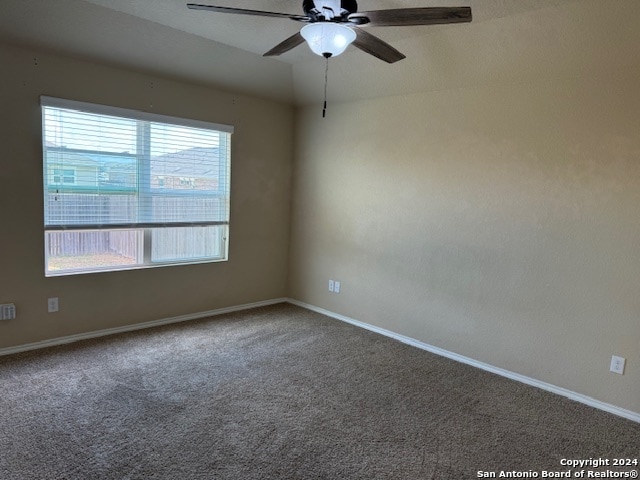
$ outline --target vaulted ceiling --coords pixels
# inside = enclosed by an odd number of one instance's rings
[[[506,81],[525,81],[531,76],[587,73],[594,65],[614,68],[640,57],[640,25],[635,0],[608,2],[596,0],[359,0],[359,10],[430,6],[472,6],[473,22],[469,24],[405,27],[371,27],[371,31],[406,54],[405,60],[389,65],[352,47],[330,62],[329,96],[334,102]],[[213,13],[186,9],[186,0],[1,0],[0,5],[0,41],[43,49],[66,55],[139,70],[300,105],[318,101],[323,96],[324,60],[302,45],[277,58],[262,58],[263,53],[300,29],[301,24],[284,19]],[[197,0],[201,3],[298,14],[302,13],[301,0]]]

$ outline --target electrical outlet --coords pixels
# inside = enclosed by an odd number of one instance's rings
[[[334,285],[334,280],[329,280],[328,284],[328,288],[329,292],[334,292],[335,284]]]
[[[340,281],[334,281],[334,293],[338,294],[340,293],[341,283]]]
[[[621,376],[624,372],[625,362],[626,362],[625,358],[613,355],[611,360],[610,369],[611,372],[621,374]]]
[[[0,320],[8,320],[15,319],[16,317],[16,309],[14,304],[10,303],[11,304],[4,304],[0,305]]]
[[[58,297],[53,297],[48,299],[48,311],[49,313],[58,312],[59,310],[59,301]]]

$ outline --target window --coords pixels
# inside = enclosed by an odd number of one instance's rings
[[[58,168],[52,168],[51,171],[52,178],[51,181],[54,184],[75,184],[76,172],[74,168],[68,168],[64,169]]]
[[[230,139],[233,127],[42,96],[45,270],[47,276],[226,260],[228,251],[230,165]]]

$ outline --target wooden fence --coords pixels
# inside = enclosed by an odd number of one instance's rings
[[[132,230],[126,230],[120,231],[116,230],[114,231],[58,232],[50,232],[48,235],[48,252],[49,256],[64,256],[95,255],[108,253],[119,255],[137,260],[138,256],[141,232]]]
[[[115,221],[123,224],[135,222],[135,217],[138,207],[138,197],[131,195],[119,195],[103,196],[84,194],[58,194],[50,193],[47,199],[47,213],[51,223],[55,224],[64,221],[74,224],[100,225]],[[109,254],[115,254],[133,259],[137,263],[141,261],[143,236],[143,230],[139,229],[123,230],[55,231],[47,233],[48,255],[52,257]],[[153,230],[152,258],[159,260],[177,258],[207,257],[220,255],[223,244],[224,229],[216,227],[196,228],[183,227]],[[184,220],[184,212],[188,210],[191,221],[212,219],[212,211],[221,221],[226,213],[225,200],[221,198],[185,195],[173,197],[151,197],[152,217],[164,222]]]

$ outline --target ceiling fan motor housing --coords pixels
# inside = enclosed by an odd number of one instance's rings
[[[353,0],[303,0],[303,9],[306,15],[310,18],[311,22],[330,21],[336,22],[347,21],[348,14],[357,13],[357,2]]]

